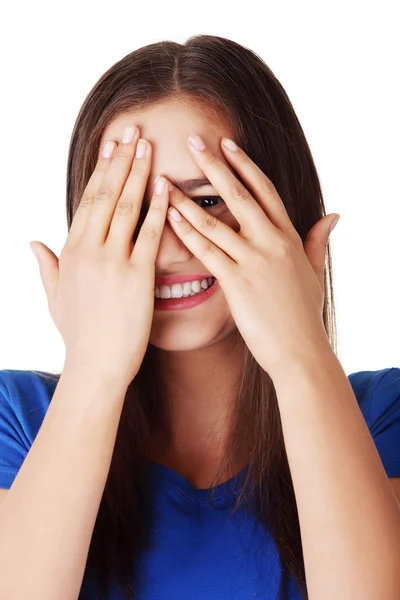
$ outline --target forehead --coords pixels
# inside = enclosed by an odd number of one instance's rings
[[[152,164],[150,174],[151,179],[158,173],[162,173],[174,179],[199,177],[203,174],[194,159],[187,145],[187,139],[191,133],[197,133],[202,136],[209,147],[223,162],[229,166],[220,149],[220,143],[223,136],[234,137],[234,133],[222,114],[209,110],[206,106],[196,102],[181,100],[170,100],[157,103],[145,109],[132,111],[118,115],[108,126],[102,135],[100,147],[108,140],[119,141],[127,125],[136,125],[139,129],[140,137],[149,141],[152,146]]]
[[[126,125],[133,124],[140,128],[140,136],[152,142],[167,139],[172,143],[178,138],[187,137],[193,132],[209,136],[210,142],[214,137],[232,134],[231,130],[227,124],[223,114],[209,108],[204,104],[194,100],[174,99],[168,99],[154,104],[149,107],[139,110],[132,110],[119,115],[109,124],[102,136],[102,140],[109,139],[119,140]]]

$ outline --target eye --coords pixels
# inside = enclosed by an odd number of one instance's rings
[[[219,196],[197,196],[192,198],[192,200],[199,201],[201,201],[200,205],[202,208],[209,209],[207,208],[214,209],[221,205],[213,204],[211,203],[220,200],[225,205],[225,201]],[[202,204],[205,203],[205,205]]]

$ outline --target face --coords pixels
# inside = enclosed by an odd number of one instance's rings
[[[183,179],[205,178],[204,174],[193,159],[187,145],[187,139],[191,133],[199,133],[216,155],[221,160],[232,170],[220,149],[220,141],[222,137],[235,137],[232,131],[222,119],[217,120],[198,104],[175,100],[168,102],[159,103],[148,109],[118,116],[107,128],[102,138],[120,139],[126,125],[132,123],[139,128],[140,136],[152,144],[152,163],[142,209],[145,215],[154,187],[154,179],[158,173],[163,174],[174,182]],[[233,320],[221,288],[217,286],[216,290],[208,299],[193,307],[179,310],[155,310],[149,342],[155,346],[166,351],[188,351],[207,347],[222,341],[237,328]],[[193,279],[192,274],[202,274],[204,279],[212,275],[176,235],[166,219],[155,264],[155,276],[188,275],[188,280]],[[215,189],[210,183],[185,194],[195,202],[235,230],[239,232],[239,224]],[[216,196],[207,201],[203,196]]]

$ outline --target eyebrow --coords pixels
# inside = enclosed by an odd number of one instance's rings
[[[169,177],[168,179],[172,182],[171,183],[185,194],[187,194],[199,188],[206,186],[212,186],[212,183],[208,179],[203,177],[199,178],[185,179],[177,179],[175,180]],[[144,199],[146,200],[150,200],[149,194],[145,194]]]
[[[212,185],[210,181],[206,178],[195,178],[191,179],[181,179],[175,180],[171,179],[171,183],[174,185],[184,193],[188,193],[198,188],[203,187],[208,185]]]

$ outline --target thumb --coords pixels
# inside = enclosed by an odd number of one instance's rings
[[[330,233],[339,221],[340,215],[336,213],[333,213],[324,217],[313,226],[309,232],[304,243],[304,249],[308,259],[312,266],[319,280],[320,284],[323,290],[324,284],[324,270],[326,249],[328,242]]]
[[[59,261],[56,255],[46,246],[40,242],[30,243],[30,247],[37,259],[39,265],[40,273],[44,289],[48,300],[49,308],[52,306],[55,301],[57,292],[59,275]]]

